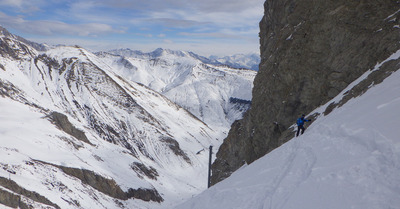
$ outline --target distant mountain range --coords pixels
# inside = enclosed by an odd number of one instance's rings
[[[215,56],[211,56],[210,59],[218,61],[218,62],[231,67],[238,68],[244,68],[253,70],[258,71],[259,69],[260,59],[260,55],[258,54],[252,53],[254,54],[238,54],[230,56],[219,57]]]
[[[161,53],[165,52],[179,56],[189,56],[199,60],[206,64],[219,65],[223,65],[228,66],[234,68],[243,69],[241,68],[248,69],[258,71],[259,64],[260,62],[260,58],[259,54],[254,53],[244,54],[239,54],[228,56],[218,57],[220,56],[214,56],[206,57],[198,55],[192,52],[177,51],[165,49],[158,48],[152,52],[147,53],[137,50],[132,50],[127,48],[125,49],[117,49],[108,51],[109,53],[127,57],[143,58],[146,57],[157,57]]]
[[[220,129],[226,132],[233,122],[241,118],[243,113],[250,107],[250,103],[237,102],[241,100],[250,101],[251,99],[252,80],[254,79],[256,72],[251,70],[233,68],[219,63],[215,64],[213,60],[200,56],[190,52],[169,50],[160,48],[152,52],[145,53],[128,49],[122,49],[96,53],[100,58],[126,79],[142,84],[156,91],[161,93],[199,118],[214,129]]]

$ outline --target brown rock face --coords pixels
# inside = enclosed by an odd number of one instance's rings
[[[386,59],[400,48],[400,2],[391,0],[376,0],[354,1],[341,0],[331,1],[309,0],[267,0],[264,5],[265,13],[260,23],[260,44],[261,62],[259,72],[255,79],[254,83],[252,107],[243,119],[234,123],[227,137],[217,153],[217,158],[213,165],[212,183],[214,184],[224,179],[246,162],[250,163],[276,148],[294,136],[288,128],[292,125],[300,114],[309,112],[333,98],[349,84],[368,70],[373,69],[376,64]],[[395,64],[392,70],[397,69]]]

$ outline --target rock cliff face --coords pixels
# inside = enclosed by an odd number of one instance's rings
[[[252,107],[243,119],[234,123],[227,137],[217,153],[217,158],[213,165],[212,183],[214,184],[224,179],[245,163],[250,163],[274,149],[293,137],[293,130],[289,128],[300,114],[309,112],[330,100],[366,71],[373,69],[376,64],[386,59],[400,48],[400,2],[391,0],[348,1],[344,0],[330,1],[308,0],[267,0],[264,5],[265,13],[260,23],[260,44],[261,60],[260,69],[254,81]],[[380,81],[392,71],[396,70],[397,60],[380,71],[366,83],[351,92],[353,97],[364,92],[369,85]],[[324,113],[328,114],[329,110]]]

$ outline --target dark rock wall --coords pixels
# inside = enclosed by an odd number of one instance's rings
[[[243,119],[234,123],[227,137],[217,153],[217,158],[213,165],[212,184],[216,183],[227,177],[246,162],[250,163],[274,149],[293,137],[289,128],[300,114],[309,112],[327,102],[339,93],[349,84],[378,63],[386,59],[400,48],[399,44],[400,40],[400,1],[386,0],[366,0],[358,1],[338,0],[332,1],[310,0],[267,0],[264,5],[265,13],[260,23],[260,48],[261,58],[260,69],[254,81],[252,106]]]

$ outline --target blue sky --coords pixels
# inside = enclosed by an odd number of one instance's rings
[[[0,0],[0,24],[11,32],[33,41],[41,43],[56,44],[78,45],[94,51],[122,48],[128,48],[148,52],[160,47],[168,49],[192,51],[204,56],[215,55],[229,55],[241,53],[259,53],[258,24],[262,17],[264,0],[84,0]]]

